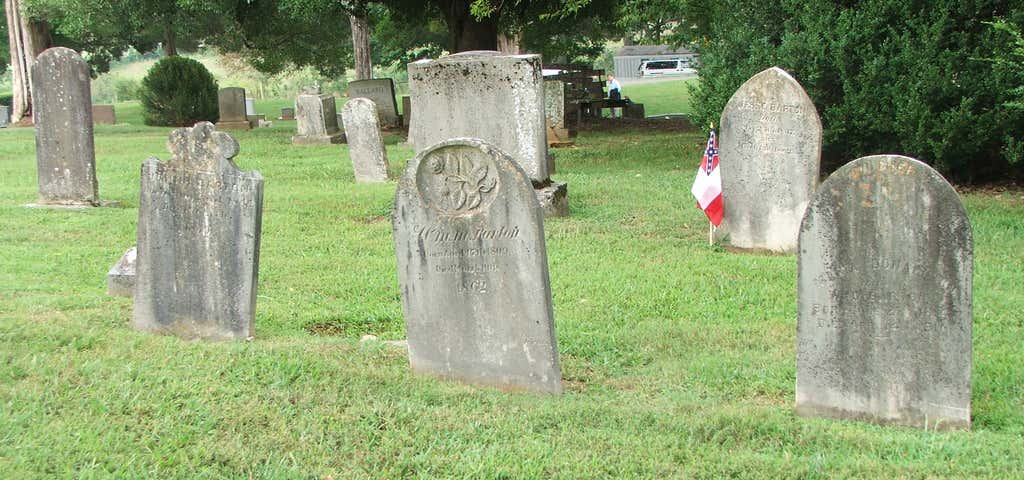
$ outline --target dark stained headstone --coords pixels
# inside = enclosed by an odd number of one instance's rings
[[[800,221],[818,182],[819,174],[822,126],[814,105],[797,81],[781,69],[773,67],[759,73],[747,81],[736,91],[723,110],[720,126],[720,157],[724,210],[724,218],[716,233],[716,237],[728,236],[731,246],[741,249],[795,252]]]
[[[38,203],[46,205],[99,205],[98,183],[95,172],[95,159],[89,67],[75,51],[62,47],[55,47],[45,51],[38,56],[32,69],[34,114],[39,195]]]
[[[151,157],[142,165],[138,227],[137,260],[133,323],[135,329],[183,337],[222,340],[251,338],[254,328],[263,191],[263,179],[259,172],[239,170],[232,160],[238,151],[238,143],[227,133],[216,131],[211,123],[201,122],[194,127],[177,129],[169,137],[168,146],[173,158],[165,163]]]
[[[894,155],[863,157],[842,167],[822,184],[808,206],[800,231],[798,261],[798,326],[796,408],[799,415],[864,420],[937,429],[970,428],[971,399],[973,250],[971,224],[956,192],[937,172],[918,160]]]
[[[220,130],[239,129],[247,130],[252,127],[246,115],[245,92],[244,88],[238,87],[227,87],[219,90],[218,95],[219,119],[215,126]]]
[[[96,124],[117,124],[115,110],[113,105],[93,105],[92,110],[93,122]]]
[[[395,97],[394,81],[389,78],[381,78],[352,81],[348,83],[347,90],[349,99],[358,98],[365,98],[374,102],[380,118],[380,122],[389,127],[396,128],[402,125]]]
[[[342,114],[346,128],[345,133],[353,166],[356,181],[362,183],[384,182],[390,179],[390,171],[386,152],[378,121],[378,115],[376,107],[371,100],[364,98],[356,98],[348,101],[343,107]]]
[[[411,97],[408,95],[402,95],[402,114],[405,125],[408,126],[409,120],[411,117],[411,110],[412,112],[411,103]]]
[[[397,190],[393,221],[399,280],[406,322],[410,363],[415,371],[476,384],[560,394],[562,388],[554,326],[542,214],[528,175],[510,157],[493,146],[477,139],[454,139],[423,149],[408,165]]]
[[[295,120],[295,109],[291,107],[282,107],[281,110],[281,115],[277,120]]]
[[[292,137],[293,144],[300,145],[344,143],[345,137],[338,124],[335,97],[329,94],[301,94],[296,99],[296,105],[295,109],[297,134]]]

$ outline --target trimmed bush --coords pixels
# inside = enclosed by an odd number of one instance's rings
[[[142,81],[139,91],[139,95],[143,109],[144,124],[154,126],[191,126],[200,121],[216,121],[218,117],[218,85],[211,73],[198,61],[178,56],[163,58],[153,66]]]

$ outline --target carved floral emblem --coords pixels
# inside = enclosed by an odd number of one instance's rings
[[[462,149],[452,149],[439,152],[425,159],[428,168],[427,173],[431,178],[431,189],[437,192],[435,200],[441,209],[453,213],[465,213],[478,208],[494,195],[498,180],[496,171],[485,155]]]

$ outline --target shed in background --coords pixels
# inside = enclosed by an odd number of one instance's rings
[[[622,78],[634,78],[639,77],[638,68],[643,60],[661,60],[688,59],[695,64],[699,54],[684,48],[674,48],[668,45],[632,45],[620,48],[613,57],[615,75]]]

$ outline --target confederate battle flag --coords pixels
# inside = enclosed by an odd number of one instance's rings
[[[706,215],[711,223],[717,227],[721,223],[724,211],[723,207],[721,179],[719,165],[718,144],[714,129],[712,127],[704,154],[693,185],[691,191],[697,201],[698,206]]]

